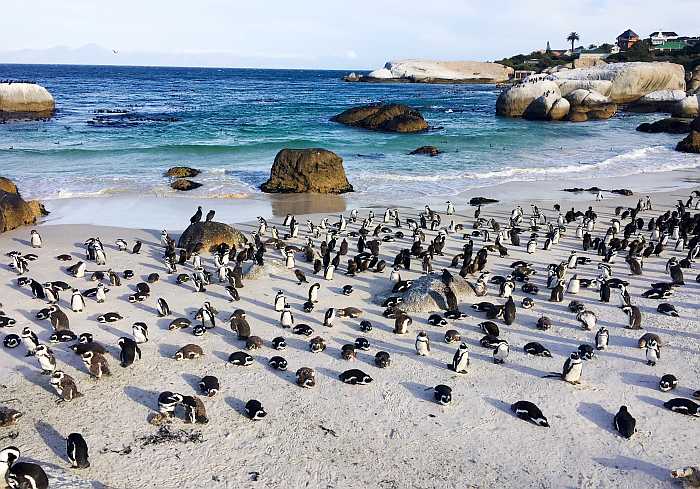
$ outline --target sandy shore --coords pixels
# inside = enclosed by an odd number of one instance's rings
[[[0,439],[16,431],[16,438],[2,442],[20,447],[25,458],[37,461],[49,472],[53,488],[300,487],[436,488],[495,487],[669,488],[671,468],[700,464],[700,421],[664,410],[662,403],[673,397],[687,397],[700,388],[700,285],[694,281],[698,270],[685,270],[686,282],[669,301],[677,307],[681,318],[670,318],[656,312],[657,301],[639,297],[651,282],[669,281],[664,269],[667,258],[687,253],[670,251],[645,261],[644,276],[631,276],[622,255],[612,265],[615,276],[629,281],[632,300],[642,311],[644,332],[625,329],[627,318],[615,303],[600,303],[596,291],[582,289],[578,295],[565,294],[564,303],[550,303],[545,266],[565,260],[573,248],[593,262],[576,270],[580,277],[595,278],[600,257],[582,251],[571,225],[558,247],[531,255],[510,245],[507,258],[489,257],[491,275],[506,275],[515,259],[530,261],[538,272],[531,281],[540,287],[533,310],[519,308],[514,325],[498,324],[512,351],[505,365],[493,365],[490,351],[479,346],[482,334],[476,325],[486,318],[463,303],[459,306],[471,316],[443,328],[426,324],[429,313],[413,314],[413,326],[406,336],[392,334],[393,321],[382,317],[383,308],[371,298],[390,289],[389,271],[345,277],[345,260],[332,282],[313,275],[310,265],[297,254],[297,266],[321,285],[320,302],[310,315],[300,310],[309,287],[296,285],[293,273],[282,268],[267,278],[246,281],[238,303],[228,303],[221,284],[211,284],[206,294],[195,293],[190,285],[179,286],[164,270],[158,231],[87,225],[50,224],[39,226],[45,244],[27,275],[39,281],[62,280],[85,290],[95,283],[68,276],[55,256],[66,252],[83,260],[83,240],[98,235],[107,246],[108,266],[116,270],[133,269],[137,277],[112,289],[104,305],[88,299],[86,313],[71,313],[65,292],[60,303],[76,333],[90,332],[108,348],[112,376],[94,382],[66,343],[53,346],[59,366],[75,378],[84,397],[61,405],[32,357],[24,358],[25,346],[0,350],[0,404],[25,412],[15,427],[0,428]],[[204,399],[210,424],[194,427],[176,419],[171,428],[202,433],[200,442],[145,445],[142,438],[157,431],[146,420],[157,408],[157,395],[166,389],[192,396],[202,375],[217,375],[223,388],[216,397]],[[610,348],[584,365],[582,386],[541,378],[550,371],[560,371],[565,358],[582,343],[594,343],[594,331],[582,331],[566,304],[575,299],[583,302],[611,332]],[[0,272],[3,308],[18,324],[1,332],[7,334],[29,326],[46,341],[51,325],[33,317],[46,304],[32,298],[29,288],[17,288],[15,271],[3,265]],[[250,367],[231,366],[225,360],[243,347],[225,321],[234,308],[245,308],[253,332],[266,342]],[[310,354],[307,339],[281,329],[272,303],[276,292],[284,289],[297,323],[306,322],[329,344],[324,353]],[[594,234],[603,236],[618,206],[635,206],[639,196],[609,198],[595,203],[592,195],[557,195],[563,209],[593,207],[600,217]],[[175,316],[191,316],[208,299],[218,310],[219,327],[198,338],[190,330],[168,331],[166,326]],[[143,359],[126,369],[119,367],[117,338],[130,335],[133,322],[147,322],[151,340],[142,346]],[[75,430],[83,434],[91,448],[91,468],[78,471],[67,468],[64,437]],[[446,328],[458,329],[470,348],[471,366],[467,375],[457,375],[446,368],[458,346],[441,340]],[[332,329],[321,325],[326,307],[360,307],[375,330],[361,334],[358,319],[337,321]],[[523,398],[535,402],[550,420],[551,428],[540,428],[513,417],[508,405]],[[643,332],[658,333],[666,343],[660,363],[650,368],[636,342]],[[637,418],[638,433],[630,440],[622,439],[612,428],[612,418],[622,404]],[[154,271],[162,275],[147,302],[131,304],[126,301],[137,283]],[[28,228],[0,235],[2,254],[13,250],[30,253]],[[645,221],[689,195],[689,190],[652,194],[656,211],[641,213]],[[340,347],[360,336],[367,336],[372,346],[352,363],[340,359]],[[349,368],[361,368],[375,379],[367,387],[341,384],[337,374]],[[434,258],[434,270],[445,268],[464,243],[461,232],[448,237],[444,256]],[[481,215],[505,225],[516,198],[484,208]],[[176,363],[171,355],[186,343],[197,343],[206,351],[203,359]],[[294,372],[304,365],[317,370],[317,387],[305,391],[294,384]],[[255,424],[245,417],[243,407],[248,399],[259,399],[270,414]],[[431,388],[439,383],[453,387],[453,405],[443,407],[433,402]],[[427,330],[433,346],[429,357],[416,356],[414,345],[417,330]],[[389,264],[400,249],[410,247],[410,237],[381,245],[381,255]],[[551,350],[553,358],[528,357],[521,348],[529,341],[539,341]],[[194,201],[186,209],[177,205],[177,221],[164,221],[175,237],[193,211]],[[113,244],[118,238],[145,243],[139,255],[118,252]],[[474,209],[457,199],[456,221],[471,229]],[[658,379],[668,372],[679,377],[679,387],[669,394],[658,391]],[[289,361],[288,372],[276,372],[267,366],[267,360],[278,353]],[[372,359],[379,349],[391,353],[393,363],[386,370],[375,367]],[[174,315],[159,320],[154,312],[157,297],[167,299]],[[117,310],[125,319],[108,325],[98,324],[97,315]],[[271,338],[282,335],[287,339],[288,350],[276,353],[270,346]],[[548,315],[555,324],[548,332],[534,328],[539,316]],[[540,207],[549,218],[557,219],[551,200],[544,198]],[[401,273],[404,280],[420,277],[420,263],[415,260],[411,271]],[[485,300],[503,304],[492,284]],[[265,259],[282,263],[279,253],[269,249]],[[247,234],[257,229],[250,221],[237,226]],[[356,290],[349,298],[339,292],[348,283]],[[319,221],[319,215],[298,216],[299,221]],[[307,228],[290,244],[304,244]],[[518,306],[523,295],[518,283],[514,295]],[[355,238],[351,238],[350,255],[356,254]],[[403,217],[416,217],[417,211],[403,211]],[[524,212],[530,213],[530,201],[523,201]],[[476,237],[475,251],[484,243]],[[334,222],[342,209],[332,211]],[[428,241],[437,234],[426,230]]]

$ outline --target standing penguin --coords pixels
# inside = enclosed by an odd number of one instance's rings
[[[125,368],[133,364],[135,360],[137,355],[140,360],[141,358],[141,351],[136,341],[130,338],[126,337],[122,337],[118,339],[118,344],[121,349],[119,358],[121,367]]]
[[[493,356],[493,360],[495,364],[503,364],[507,358],[509,353],[509,343],[505,340],[500,340],[494,345]]]
[[[512,296],[509,296],[504,306],[504,323],[507,325],[511,325],[515,321],[516,313],[516,307]]]
[[[654,339],[650,339],[646,344],[646,355],[647,365],[651,366],[655,366],[657,362],[660,358],[660,348],[658,342]]]
[[[71,308],[73,312],[83,312],[85,308],[85,301],[81,293],[78,289],[73,289],[71,299]]]
[[[626,406],[622,405],[619,409],[618,413],[614,417],[614,426],[615,428],[621,436],[628,439],[632,437],[636,431],[636,420],[629,412]]]
[[[559,378],[571,384],[579,384],[581,379],[583,362],[578,352],[572,352],[563,365],[562,373],[554,372],[543,377],[546,378]]]
[[[308,295],[308,301],[312,303],[317,303],[318,301],[318,295],[320,287],[320,283],[315,283],[309,288]]]
[[[35,230],[31,230],[30,235],[30,243],[33,249],[34,248],[41,248],[42,246],[42,239],[39,233]]]
[[[279,290],[276,295],[274,301],[274,308],[276,312],[282,312],[287,304],[285,295],[284,294],[282,290]]]
[[[459,346],[453,357],[452,363],[448,364],[448,368],[456,373],[465,374],[469,365],[469,352],[467,343],[462,342]]]
[[[35,351],[35,356],[37,359],[43,375],[52,374],[56,369],[56,360],[51,349],[49,349],[45,344],[39,344]]]
[[[283,328],[290,328],[294,326],[294,318],[289,304],[285,304],[280,317],[280,323]]]
[[[623,312],[627,314],[629,318],[629,322],[627,328],[628,329],[641,329],[641,312],[639,307],[633,305],[630,305],[622,307]]]
[[[416,353],[421,356],[427,356],[430,352],[430,341],[428,336],[425,331],[420,331],[417,336],[415,343]]]
[[[331,262],[326,268],[324,272],[324,279],[327,280],[332,280],[334,275],[335,267]]]
[[[286,252],[286,268],[289,269],[294,269],[296,265],[295,266],[295,262],[294,251],[290,250]]]
[[[569,280],[567,288],[567,292],[571,294],[578,294],[580,290],[580,281],[577,275],[578,274],[574,274],[570,280]]]
[[[162,298],[158,298],[157,303],[157,312],[159,317],[164,317],[170,315],[170,309],[168,303]]]
[[[148,342],[148,328],[146,324],[142,322],[137,322],[132,325],[132,333],[134,337],[134,341],[138,344]]]
[[[88,446],[82,435],[78,433],[71,433],[67,438],[67,455],[72,468],[87,468],[91,466],[88,458]]]
[[[601,327],[597,332],[595,336],[596,346],[597,350],[603,350],[607,348],[609,340],[609,332],[607,328]]]

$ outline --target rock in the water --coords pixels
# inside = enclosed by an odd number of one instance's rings
[[[436,156],[440,154],[441,152],[437,147],[433,146],[422,146],[414,150],[409,153],[411,155],[423,155]]]
[[[188,179],[183,178],[179,178],[171,183],[171,188],[180,191],[187,191],[192,190],[198,188],[202,186],[202,184]]]
[[[680,141],[676,147],[677,151],[692,153],[700,153],[700,116],[691,123],[691,131],[689,135],[681,141]]]
[[[570,107],[566,99],[562,99],[558,91],[549,91],[532,101],[523,114],[523,119],[534,120],[560,120],[568,114]]]
[[[201,170],[189,167],[181,166],[171,167],[165,172],[164,176],[168,177],[179,178],[190,178],[195,177],[201,173]]]
[[[37,118],[52,117],[55,107],[55,102],[51,94],[43,87],[39,85],[31,83],[11,83],[0,83],[0,119],[19,119],[27,117],[32,118]]]
[[[496,112],[498,116],[515,117],[522,117],[530,105],[538,98],[545,96],[551,92],[556,99],[561,98],[561,93],[553,75],[534,75],[502,92],[499,96],[496,103]]]
[[[694,94],[696,95],[691,95],[683,99],[675,104],[672,109],[672,117],[691,118],[700,116],[700,94]]]
[[[383,295],[379,295],[375,297],[375,301],[380,303],[388,297],[395,295],[400,295],[403,300],[399,307],[402,311],[409,313],[414,313],[437,312],[441,310],[447,310],[447,301],[445,295],[446,287],[439,275],[425,275],[416,279],[408,290],[402,294],[397,294],[389,292]],[[469,281],[455,273],[453,282],[450,288],[454,293],[459,302],[465,302],[466,300],[476,296],[474,289]]]
[[[412,133],[424,131],[428,129],[428,125],[420,112],[405,105],[397,104],[382,104],[378,105],[361,106],[349,109],[331,118],[332,121],[351,126],[376,131],[408,133]]]
[[[687,90],[689,95],[694,95],[692,94],[700,95],[700,65],[697,65],[693,71],[690,79],[687,84]]]
[[[611,193],[626,196],[631,196],[633,195],[633,191],[629,189],[614,189],[610,190]]]
[[[247,242],[246,237],[241,232],[229,225],[223,223],[212,221],[207,222],[199,222],[192,224],[183,232],[178,241],[178,248],[184,248],[193,247],[201,242],[205,250],[211,251],[219,245],[223,243],[234,245],[239,248]]]
[[[36,223],[37,219],[48,214],[48,213],[40,202],[36,201],[25,201],[20,195],[15,184],[11,180],[0,177],[0,232],[8,231],[22,226]]]
[[[364,81],[405,81],[419,83],[502,83],[508,81],[514,70],[509,67],[495,63],[472,61],[441,61],[419,60],[399,60],[387,62],[384,67],[369,74]]]
[[[470,199],[469,203],[473,206],[485,205],[487,204],[496,203],[500,202],[498,200],[489,198],[481,197],[475,197]]]
[[[666,112],[671,113],[678,104],[686,98],[686,94],[684,89],[679,89],[675,90],[661,90],[650,93],[641,97],[635,101],[631,102],[627,107],[628,111],[641,113],[652,112]]]
[[[8,193],[17,194],[18,190],[15,183],[9,179],[8,179],[4,177],[0,177],[0,191]]]
[[[568,115],[568,120],[575,122],[583,122],[589,120],[603,120],[612,117],[617,111],[617,105],[612,103],[611,99],[593,90],[585,89],[577,89],[564,96],[570,103],[571,109]]]
[[[651,133],[686,134],[690,132],[691,119],[671,118],[666,118],[650,123],[642,123],[635,129],[640,132]]]
[[[338,194],[353,191],[353,187],[348,181],[344,170],[342,158],[331,151],[319,148],[309,149],[283,149],[276,156],[271,171],[269,180],[261,185],[261,191],[275,193],[295,193],[308,192]]]

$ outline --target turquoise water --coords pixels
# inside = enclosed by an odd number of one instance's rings
[[[448,196],[467,189],[513,181],[550,180],[628,175],[700,166],[700,157],[673,152],[678,136],[640,134],[633,130],[639,123],[655,119],[660,115],[621,114],[610,120],[578,124],[531,122],[494,117],[498,87],[485,85],[350,84],[340,81],[341,72],[319,71],[10,65],[0,65],[0,79],[31,79],[49,88],[57,101],[57,115],[47,122],[14,122],[0,125],[0,166],[4,175],[17,180],[26,196],[42,199],[136,193],[162,195],[172,194],[161,172],[173,165],[188,165],[205,170],[198,179],[206,185],[192,193],[196,198],[259,192],[257,188],[267,177],[276,152],[285,147],[324,147],[342,155],[349,179],[359,193],[401,197],[407,195]],[[351,106],[374,102],[402,102],[419,109],[434,129],[417,135],[397,135],[367,132],[329,122],[331,116]],[[425,144],[436,145],[445,153],[437,157],[409,156],[408,151]]]

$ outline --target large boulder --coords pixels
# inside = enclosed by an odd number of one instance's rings
[[[8,119],[28,117],[49,117],[53,114],[55,107],[55,102],[51,94],[42,86],[32,83],[23,83],[7,82],[5,83],[0,83],[0,119]]]
[[[170,186],[175,190],[182,191],[188,191],[196,189],[202,186],[202,184],[188,179],[182,178],[178,178],[172,182]]]
[[[532,101],[523,114],[523,119],[534,120],[550,120],[550,113],[556,104],[561,98],[559,92],[550,91]]]
[[[442,310],[447,310],[447,302],[445,294],[447,287],[441,279],[439,274],[425,275],[414,280],[410,288],[405,292],[398,295],[402,297],[403,301],[399,306],[402,311],[409,313],[421,313],[438,312]],[[469,301],[476,296],[473,285],[466,279],[456,274],[450,287],[456,297],[458,302],[465,302]],[[382,303],[388,296],[397,295],[389,290],[386,294],[380,294],[374,297],[376,303]]]
[[[441,152],[438,147],[427,145],[429,146],[422,146],[417,148],[409,153],[411,155],[419,155],[438,156]]]
[[[671,113],[677,104],[686,98],[686,94],[684,90],[661,90],[647,94],[632,102],[627,107],[628,111],[641,113],[654,112],[664,112]]]
[[[383,68],[373,71],[366,77],[367,81],[406,81],[418,83],[502,83],[508,81],[513,72],[512,68],[495,63],[472,61],[441,61],[419,60],[398,60],[387,62]]]
[[[700,153],[700,116],[691,123],[691,131],[689,135],[677,144],[676,151],[692,153]]]
[[[536,100],[541,97],[548,97],[551,92],[553,97],[561,98],[561,93],[553,75],[533,75],[519,83],[502,92],[499,96],[496,103],[496,112],[498,116],[515,117],[523,117],[530,105]]]
[[[309,149],[283,149],[276,156],[271,171],[269,180],[261,185],[261,191],[275,193],[294,193],[309,192],[338,194],[353,191],[353,187],[348,181],[344,170],[342,158],[331,151],[319,148]]]
[[[586,89],[577,89],[565,95],[565,99],[569,101],[570,105],[570,110],[568,116],[568,120],[574,122],[584,122],[590,120],[603,120],[608,119],[617,113],[617,105],[612,103],[611,99],[595,91]]]
[[[183,166],[176,166],[168,169],[163,175],[167,177],[180,178],[190,178],[195,177],[201,173],[201,170],[189,167]]]
[[[246,237],[238,230],[227,224],[213,221],[199,222],[191,224],[183,233],[178,240],[178,248],[192,248],[201,243],[204,249],[211,252],[219,245],[223,243],[230,245],[235,245],[238,249],[247,242]]]
[[[6,178],[0,177],[0,232],[8,231],[24,225],[34,224],[39,218],[49,214],[39,201],[25,201],[20,195],[14,182]]]
[[[672,108],[672,117],[691,118],[700,116],[700,94],[688,96],[676,103]]]
[[[370,130],[388,132],[411,133],[421,132],[428,129],[428,125],[420,112],[410,107],[400,104],[381,104],[356,107],[347,110],[331,118],[332,121],[351,126]]]
[[[694,95],[692,94],[700,95],[700,65],[696,66],[691,75],[690,79],[687,84],[688,95]]]
[[[688,134],[691,130],[691,120],[679,118],[666,118],[650,123],[641,123],[636,129],[637,131],[647,133],[658,133],[681,134]]]

